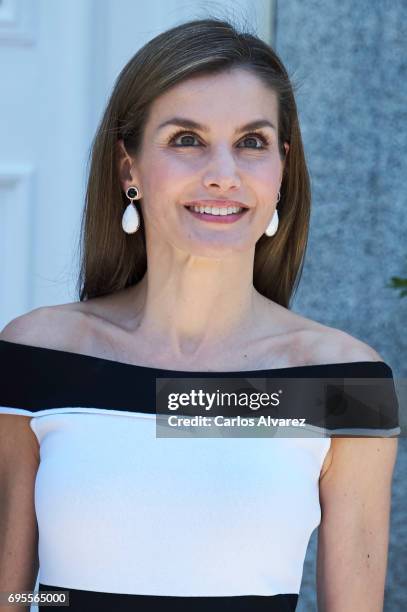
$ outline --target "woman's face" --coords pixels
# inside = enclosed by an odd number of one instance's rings
[[[256,242],[261,237],[273,215],[282,179],[283,163],[279,155],[277,134],[278,114],[276,95],[253,74],[243,69],[234,69],[215,76],[199,76],[180,83],[154,101],[144,132],[140,153],[133,160],[131,171],[133,180],[121,180],[125,191],[132,183],[141,189],[141,206],[146,229],[146,238],[149,249],[163,241],[191,255],[210,257],[219,257],[254,248]],[[199,201],[207,201],[205,205],[216,206],[215,199],[231,201],[229,205],[242,204],[250,207],[232,223],[210,222],[207,216],[192,214],[184,205]],[[260,121],[272,124],[242,129],[246,124]],[[180,125],[180,118],[186,124]]]

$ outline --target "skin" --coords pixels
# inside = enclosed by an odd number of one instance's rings
[[[136,159],[127,154],[122,141],[118,142],[120,179],[124,192],[133,184],[141,190],[141,204],[146,230],[148,273],[129,297],[135,304],[135,311],[139,309],[138,304],[144,302],[136,331],[138,340],[160,346],[160,353],[171,355],[175,361],[200,364],[211,353],[234,345],[243,336],[254,335],[271,304],[253,288],[253,266],[256,241],[261,237],[273,215],[282,179],[284,163],[279,154],[276,129],[264,127],[259,130],[271,143],[264,148],[259,136],[248,136],[249,132],[235,134],[236,128],[253,120],[266,119],[278,128],[277,96],[254,75],[242,69],[236,69],[219,75],[192,78],[177,85],[153,102],[150,116],[145,128],[141,151]],[[250,206],[250,210],[235,224],[205,223],[193,217],[181,204],[192,199],[235,199]],[[170,145],[171,137],[181,128],[172,125],[159,129],[159,124],[175,116],[192,119],[208,127],[208,132],[189,130],[175,140],[178,147]],[[285,142],[286,153],[290,146]]]
[[[138,158],[131,158],[119,141],[118,170],[124,192],[131,184],[140,188],[147,240],[148,272],[140,283],[112,296],[104,296],[83,302],[37,309],[12,321],[0,335],[5,340],[99,356],[126,362],[157,364],[158,356],[163,368],[202,370],[246,369],[239,360],[244,340],[254,349],[249,359],[252,369],[306,363],[333,363],[384,360],[373,348],[346,333],[307,320],[261,296],[253,287],[254,247],[273,215],[285,165],[278,152],[276,134],[270,127],[260,130],[271,140],[267,148],[259,151],[260,142],[234,132],[237,127],[255,119],[267,119],[277,126],[278,110],[275,94],[250,73],[237,69],[216,76],[193,78],[174,87],[153,103]],[[322,516],[318,536],[317,582],[318,612],[382,612],[386,571],[392,476],[397,452],[397,438],[333,438],[320,474],[319,489]],[[17,463],[28,486],[17,488],[6,516],[13,517],[6,575],[0,574],[0,583],[22,591],[32,584],[38,567],[34,528],[27,537],[18,513],[22,507],[35,525],[32,494],[38,443],[25,419],[12,418],[21,423],[17,455],[7,476],[14,483]],[[234,199],[250,205],[250,210],[237,224],[207,224],[194,219],[181,205],[188,200],[213,198]],[[168,139],[178,128],[170,126],[158,132],[159,124],[174,116],[183,116],[208,126],[208,133],[194,130],[196,140],[177,138],[189,146],[172,148]],[[305,341],[297,346],[298,330],[306,326]],[[9,440],[15,438],[17,432],[10,420]],[[15,546],[20,540],[25,542],[24,547]],[[258,356],[263,350],[264,362]]]
[[[266,150],[253,150],[256,144],[244,144],[244,134],[234,135],[236,127],[255,119],[268,119],[277,127],[278,112],[276,96],[255,75],[236,69],[219,75],[195,78],[179,84],[155,101],[145,130],[140,156],[132,159],[119,141],[119,170],[123,191],[135,184],[141,191],[141,203],[146,229],[148,272],[141,283],[126,294],[138,315],[138,326],[126,332],[157,348],[173,363],[187,363],[189,368],[199,370],[210,354],[227,356],[243,337],[254,337],[262,325],[275,335],[281,329],[284,309],[259,295],[253,286],[253,266],[255,245],[273,216],[285,164],[278,152],[276,132],[271,128],[261,129],[271,140]],[[322,515],[318,540],[317,579],[318,611],[323,612],[378,612],[382,611],[387,558],[392,474],[397,452],[397,439],[371,438],[333,438],[320,475],[319,489]],[[332,330],[321,340],[320,334],[309,362],[384,361],[374,349],[347,334]],[[214,225],[196,220],[180,205],[185,201],[209,198],[226,198],[242,201],[252,208],[236,225]],[[193,130],[197,140],[183,139],[190,145],[173,149],[168,143],[177,128],[170,126],[158,131],[159,124],[174,116],[186,117],[208,126],[208,133]]]

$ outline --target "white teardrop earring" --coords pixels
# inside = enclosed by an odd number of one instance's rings
[[[139,199],[139,188],[132,186],[126,190],[126,195],[131,201],[126,208],[123,214],[122,219],[122,227],[125,232],[129,234],[135,233],[139,229],[140,223],[140,217],[135,205],[133,201]]]
[[[279,223],[279,218],[277,209],[275,209],[273,216],[270,222],[265,231],[265,234],[269,237],[274,236],[277,231]],[[280,200],[280,196],[281,197],[280,191],[279,190],[278,195],[277,204]]]

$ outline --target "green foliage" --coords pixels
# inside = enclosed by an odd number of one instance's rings
[[[385,286],[388,288],[392,288],[400,291],[399,297],[401,298],[407,296],[407,278],[397,277],[398,276],[393,276],[390,283]]]

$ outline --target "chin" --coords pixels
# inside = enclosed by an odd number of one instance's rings
[[[231,257],[239,253],[249,252],[252,249],[254,249],[254,244],[241,243],[237,244],[227,244],[221,243],[215,244],[211,243],[211,244],[206,243],[198,244],[189,243],[180,249],[188,253],[192,256],[217,259],[223,257]]]

